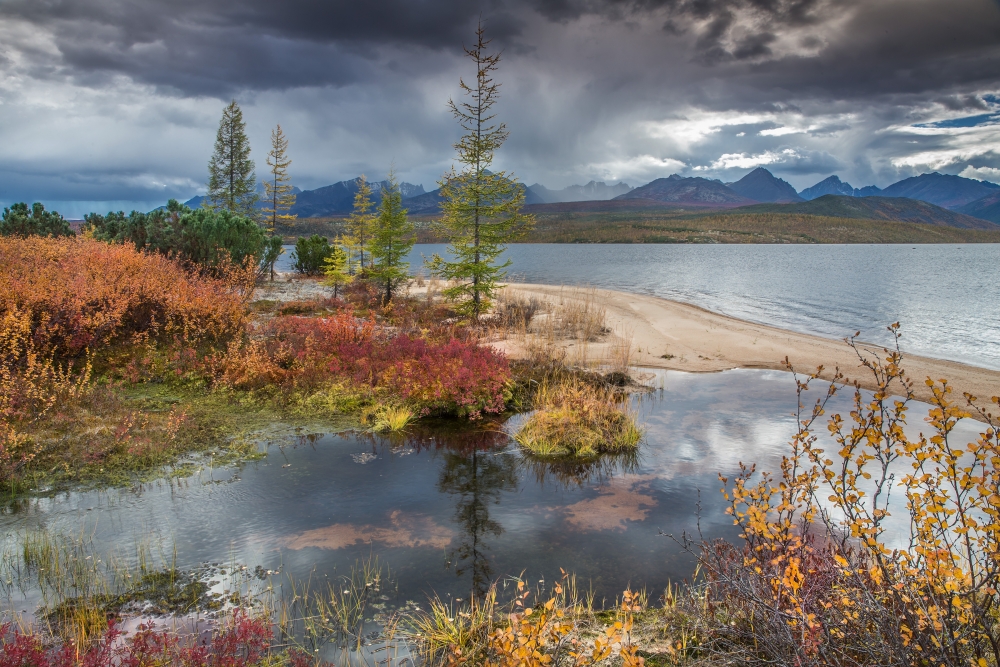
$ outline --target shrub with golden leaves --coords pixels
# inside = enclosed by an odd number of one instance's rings
[[[0,238],[0,263],[5,267],[0,276],[0,314],[17,312],[28,318],[36,352],[66,359],[113,344],[140,341],[160,336],[194,345],[204,341],[220,341],[243,331],[246,321],[247,274],[239,267],[229,267],[221,279],[200,275],[167,258],[140,252],[130,245],[111,245],[88,239]]]
[[[926,379],[934,394],[926,420],[931,433],[913,438],[904,431],[913,398],[912,381],[903,370],[898,344],[898,325],[892,327],[898,345],[876,357],[849,339],[864,367],[876,378],[877,390],[869,395],[854,384],[854,406],[848,418],[833,414],[826,426],[835,446],[831,451],[812,429],[841,385],[836,381],[808,413],[800,406],[799,429],[782,464],[780,479],[765,475],[757,482],[749,466],[725,490],[732,514],[746,543],[742,550],[719,542],[704,546],[701,560],[718,620],[716,648],[752,664],[847,665],[997,665],[1000,652],[1000,430],[997,418],[968,393],[962,406],[954,401],[947,381]],[[986,426],[975,442],[955,442],[953,431],[959,419],[977,417]],[[909,527],[900,540],[898,521],[890,531],[889,520],[901,512]],[[798,383],[799,398],[819,372]]]

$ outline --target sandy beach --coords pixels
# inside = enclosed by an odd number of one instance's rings
[[[784,360],[786,356],[797,371],[810,372],[822,364],[827,370],[823,375],[827,378],[836,366],[851,380],[858,379],[865,388],[872,388],[871,375],[860,366],[856,354],[845,342],[754,323],[711,312],[696,306],[645,295],[599,289],[580,289],[547,285],[514,283],[508,289],[555,303],[560,301],[592,299],[605,308],[607,327],[617,333],[631,335],[634,349],[634,363],[641,366],[696,372],[714,372],[736,368],[751,368],[785,370]],[[914,380],[916,398],[926,401],[932,395],[924,383],[925,378],[946,379],[953,388],[953,395],[964,403],[961,392],[968,392],[984,400],[1000,394],[1000,372],[956,362],[904,354],[903,367]],[[613,342],[591,343],[589,353],[598,358]],[[501,344],[511,354],[518,355],[517,344]],[[869,350],[881,352],[881,346],[866,345]]]
[[[787,370],[783,361],[787,357],[797,371],[808,373],[823,365],[828,378],[836,366],[851,380],[857,379],[866,389],[873,386],[870,374],[860,366],[855,352],[842,340],[831,339],[750,322],[712,312],[696,306],[647,295],[592,288],[582,288],[537,284],[511,283],[508,290],[548,301],[552,304],[590,300],[605,310],[606,325],[613,333],[600,341],[585,344],[588,358],[597,359],[608,356],[617,336],[631,336],[634,362],[638,366],[696,372],[716,372],[736,368]],[[1000,372],[956,362],[904,354],[904,367],[913,380],[916,398],[926,401],[932,396],[924,381],[927,377],[948,380],[957,399],[964,402],[962,392],[968,392],[986,401],[1000,393]],[[315,280],[280,273],[280,279],[260,287],[255,298],[285,301],[329,296],[331,290]],[[523,353],[516,339],[496,341],[496,346],[515,358]],[[563,339],[555,343],[569,348],[570,356],[582,345],[579,340]],[[409,294],[424,295],[430,286],[410,284]],[[882,346],[866,345],[867,349],[881,354]]]

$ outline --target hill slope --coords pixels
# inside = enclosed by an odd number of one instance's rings
[[[632,212],[621,215],[610,214],[566,216],[539,216],[537,226],[524,242],[547,243],[797,243],[957,243],[1000,242],[1000,227],[993,231],[893,221],[766,212],[748,214],[741,209],[695,215],[679,215],[668,209],[648,210],[643,216]]]
[[[748,213],[761,213],[768,212],[846,218],[880,220],[919,223],[967,229],[1000,230],[1000,225],[955,211],[951,211],[929,203],[905,198],[883,197],[865,197],[861,198],[835,195],[825,195],[813,200],[795,204],[765,204],[743,207],[737,210]]]
[[[994,193],[1000,186],[989,182],[970,179],[952,175],[945,175],[936,172],[906,179],[893,184],[882,190],[879,197],[902,197],[919,200],[947,208],[956,209]]]
[[[799,202],[804,200],[788,182],[778,178],[762,167],[758,167],[742,178],[729,186],[731,190],[744,197],[760,202]]]
[[[959,212],[996,223],[1000,224],[1000,189],[995,193],[974,201],[954,210]]]
[[[646,185],[636,188],[625,194],[615,197],[614,201],[641,199],[656,201],[678,206],[728,208],[750,204],[755,201],[738,194],[718,181],[714,181],[698,177],[694,178],[682,178],[675,174],[669,177],[657,179]]]

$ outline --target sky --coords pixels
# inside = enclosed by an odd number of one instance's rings
[[[480,19],[502,57],[496,79],[502,85],[496,111],[511,135],[496,157],[495,168],[510,170],[523,182],[559,188],[592,180],[639,185],[674,173],[733,181],[762,165],[800,190],[834,174],[855,186],[881,186],[931,170],[1000,182],[1000,1],[989,0],[325,0],[0,0],[0,204],[39,200],[71,217],[92,210],[147,208],[202,193],[222,107],[235,98],[243,110],[259,176],[263,176],[270,132],[279,123],[289,139],[292,183],[305,190],[356,177],[382,178],[392,166],[401,180],[432,188],[454,161],[460,129],[447,108],[448,99],[460,100],[459,80],[474,80],[475,68],[464,52]]]

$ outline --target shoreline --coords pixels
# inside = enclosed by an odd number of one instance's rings
[[[825,366],[820,378],[829,379],[835,366],[839,368],[848,381],[858,380],[863,388],[874,389],[869,371],[860,366],[856,353],[843,341],[756,323],[713,312],[698,306],[654,296],[596,288],[578,288],[528,283],[508,283],[507,289],[553,302],[591,299],[606,310],[606,325],[616,333],[630,335],[635,351],[633,363],[638,366],[692,372],[716,372],[738,368],[788,371],[783,362],[786,356],[798,373],[811,373],[820,365]],[[964,406],[963,392],[971,393],[983,403],[1000,394],[1000,372],[958,362],[911,355],[903,352],[903,367],[912,380],[915,399],[926,402],[933,396],[924,381],[928,377],[948,380],[952,399]],[[883,346],[859,342],[859,348],[881,354]],[[607,342],[588,344],[591,351],[598,354],[611,345]],[[517,355],[516,345],[502,344],[506,352]]]

